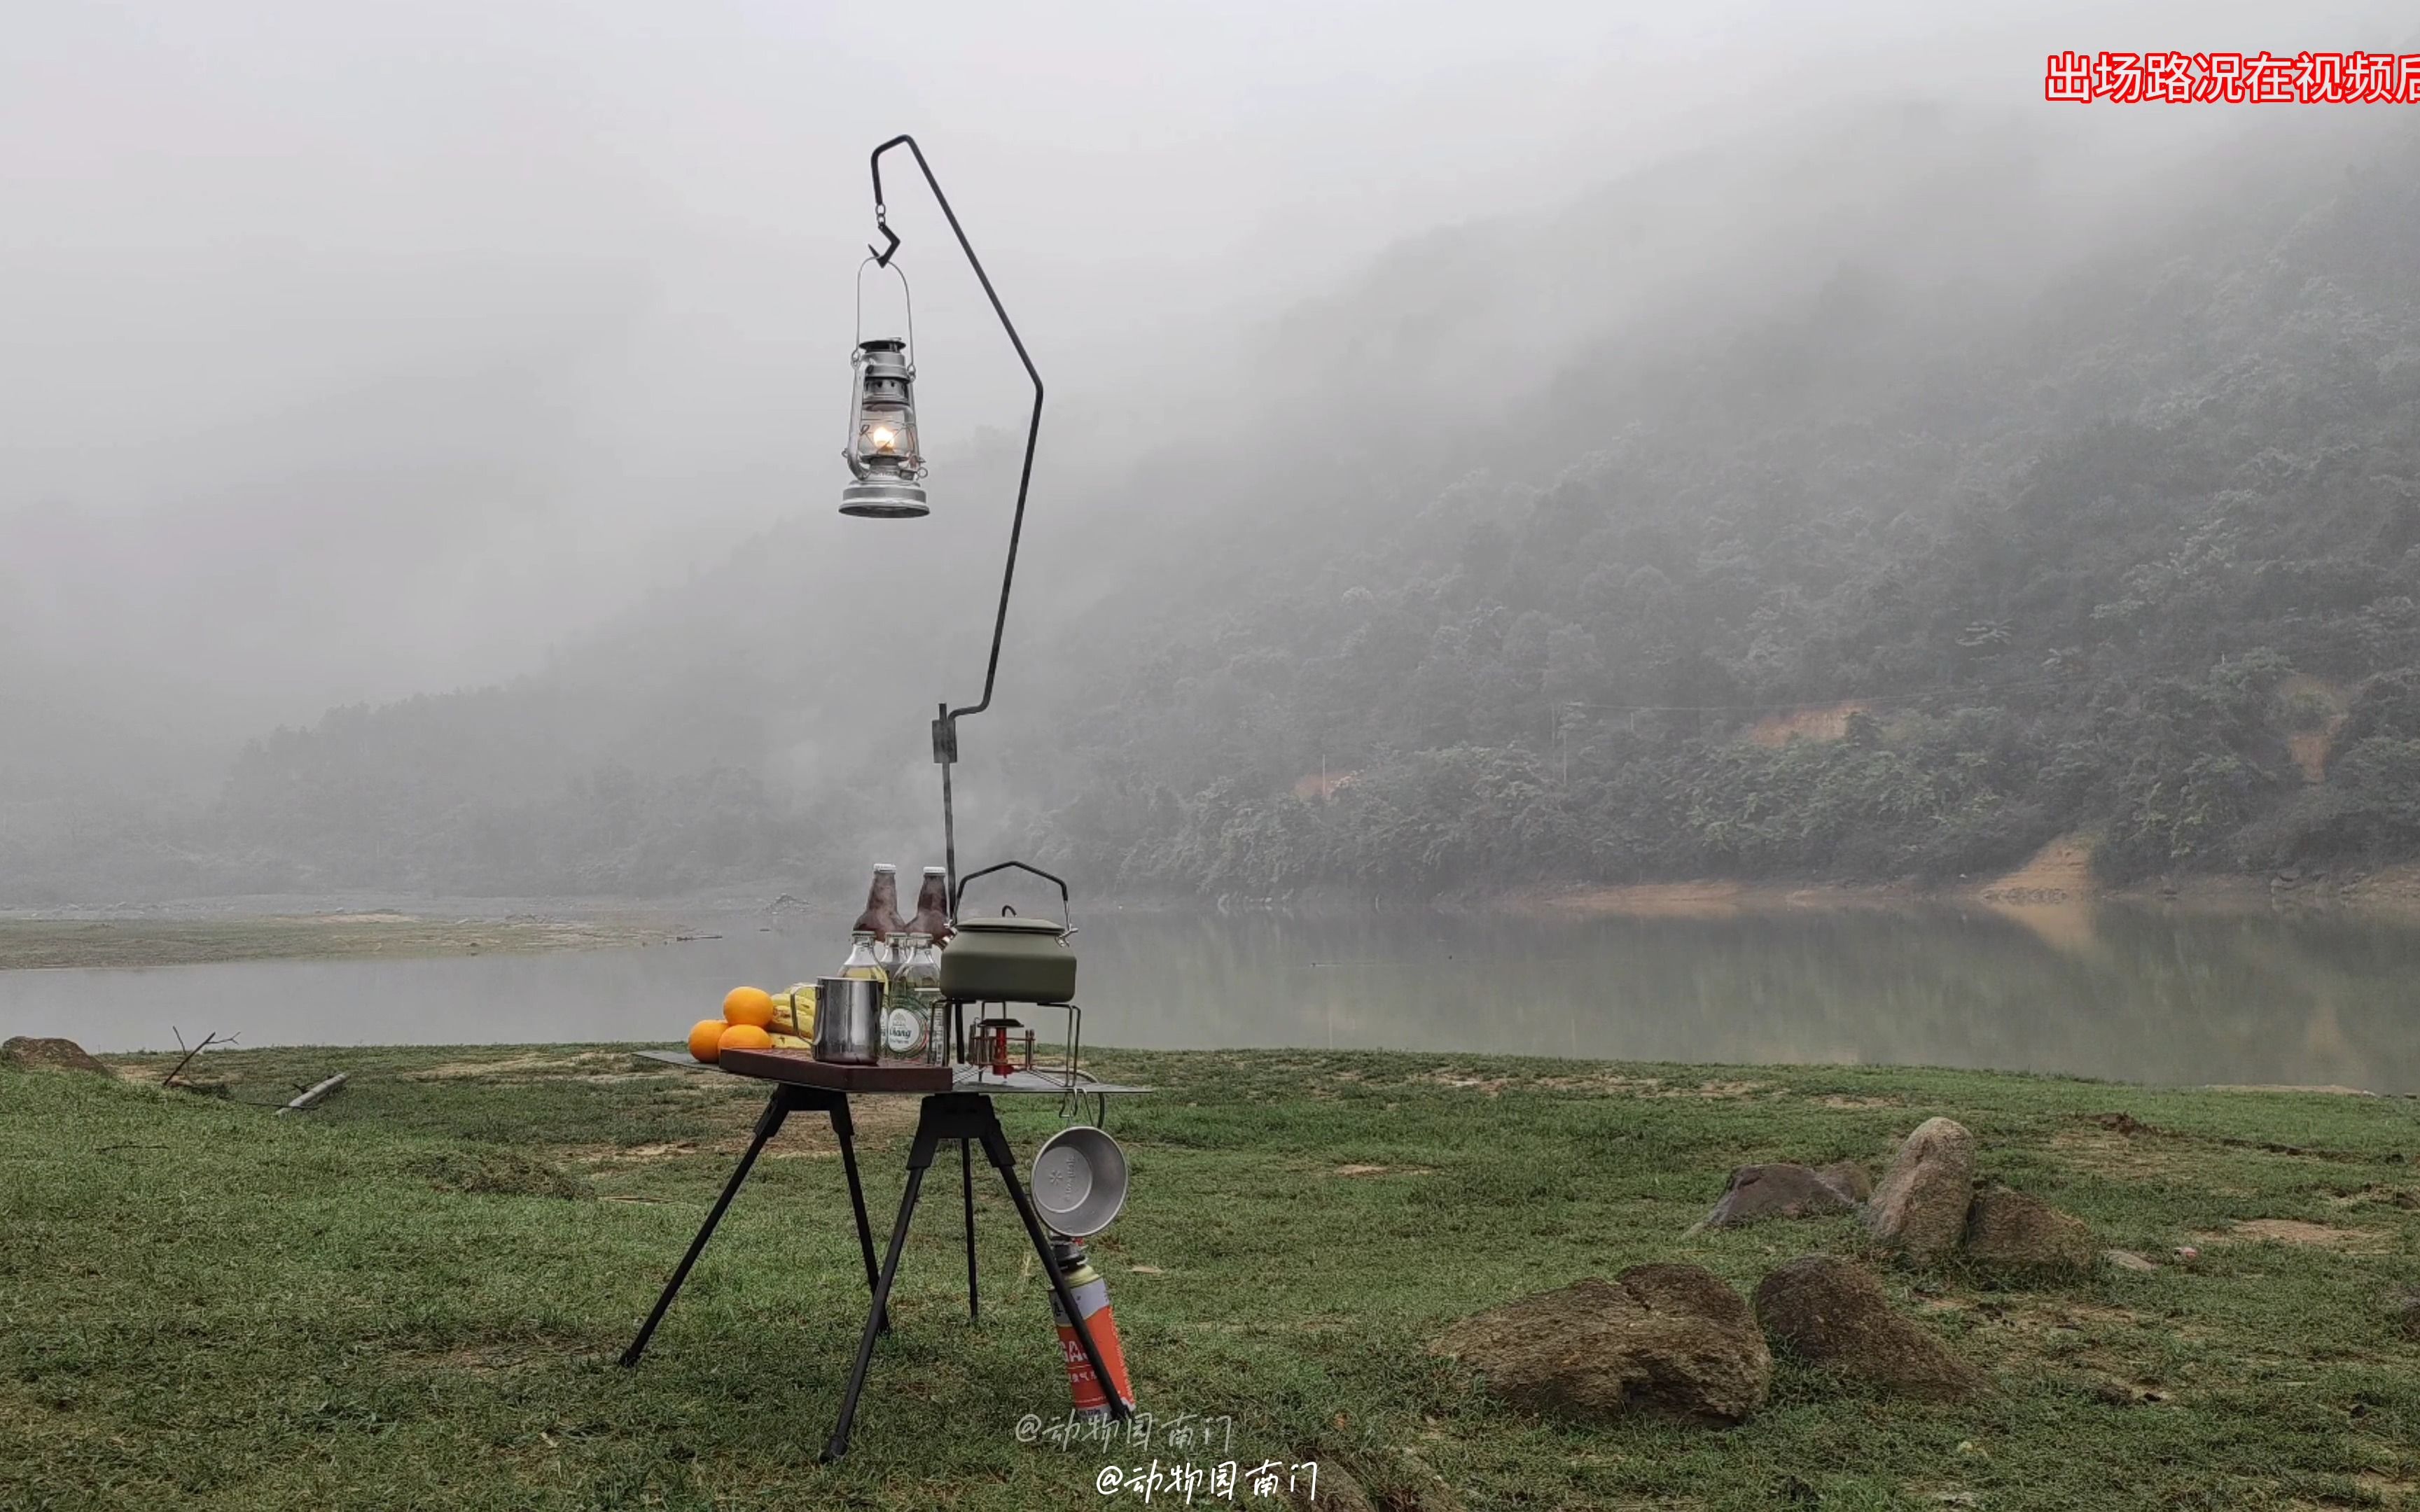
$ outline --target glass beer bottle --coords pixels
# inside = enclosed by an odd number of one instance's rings
[[[896,867],[885,862],[875,867],[865,906],[851,927],[852,931],[871,933],[876,958],[889,972],[896,966],[899,938],[905,930],[897,909]]]
[[[947,875],[943,868],[927,866],[923,871],[915,917],[908,926],[910,932],[923,933],[937,947],[945,945],[954,932],[951,918],[951,908]]]
[[[930,941],[921,934],[909,933],[900,956],[900,966],[890,981],[883,1021],[881,1057],[885,1062],[921,1065],[930,1063],[935,1032],[934,999],[921,991],[917,980],[923,958],[931,954]]]
[[[860,929],[852,932],[850,951],[839,974],[842,978],[870,980],[888,983],[890,972],[875,950],[875,937],[871,932]]]

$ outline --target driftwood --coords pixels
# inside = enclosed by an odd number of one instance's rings
[[[278,1116],[311,1108],[330,1095],[343,1088],[349,1073],[338,1072],[303,1091],[290,1102],[275,1110]]]
[[[174,1086],[178,1076],[194,1058],[205,1050],[216,1045],[224,1046],[233,1044],[238,1036],[231,1035],[222,1036],[212,1030],[198,1043],[184,1051],[184,1055],[163,1079],[163,1088]],[[180,1048],[184,1048],[180,1031],[172,1026],[172,1033],[176,1035]]]

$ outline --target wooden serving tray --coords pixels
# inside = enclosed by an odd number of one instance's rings
[[[937,1093],[952,1091],[954,1077],[950,1067],[896,1065],[861,1066],[821,1062],[806,1051],[780,1049],[753,1050],[733,1048],[722,1051],[716,1063],[721,1071],[740,1076],[855,1093]]]

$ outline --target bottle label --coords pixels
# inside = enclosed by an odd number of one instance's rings
[[[909,1056],[922,1053],[931,1033],[929,1023],[919,1010],[903,1005],[892,1008],[886,1015],[884,1026],[884,1046],[895,1055]]]

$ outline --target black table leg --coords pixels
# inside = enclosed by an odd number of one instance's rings
[[[853,1147],[853,1123],[845,1096],[833,1101],[830,1113],[844,1164],[869,1293],[877,1288],[877,1269],[860,1173]],[[881,1328],[887,1332],[891,1324],[885,1312],[878,1315]]]
[[[934,1142],[922,1119],[911,1149],[907,1182],[885,1257],[876,1284],[872,1306],[850,1373],[838,1421],[821,1458],[826,1463],[837,1460],[845,1453],[856,1410],[870,1368],[873,1351],[879,1333],[926,1168],[931,1163]]]
[[[776,1088],[755,1126],[754,1136],[636,1337],[619,1360],[623,1367],[636,1366],[648,1342],[737,1194],[764,1147],[782,1126],[791,1106],[786,1088]]]
[[[1108,1398],[1114,1418],[1130,1420],[1134,1412],[1117,1385],[1056,1261],[1037,1212],[1016,1178],[1015,1157],[988,1095],[954,1092],[925,1097],[909,1154],[907,1183],[875,1292],[875,1300],[855,1357],[835,1428],[821,1457],[825,1462],[836,1461],[845,1454],[856,1412],[870,1368],[874,1348],[927,1169],[942,1138],[955,1138],[961,1142],[979,1141],[1004,1181],[1063,1313],[1071,1319],[1079,1344]],[[966,1179],[970,1214],[971,1211],[970,1159]]]
[[[1130,1421],[1133,1412],[1108,1366],[1053,1254],[1049,1242],[1025,1188],[1016,1180],[1014,1154],[994,1115],[981,1136],[993,1164],[1000,1171],[1022,1220],[1034,1251],[1063,1311],[1070,1320],[1084,1355],[1103,1389],[1114,1419]],[[991,1112],[985,1099],[986,1115]]]
[[[977,1260],[970,1141],[962,1138],[958,1141],[960,1146],[964,1211],[964,1227],[969,1290],[970,1323],[979,1323]]]

